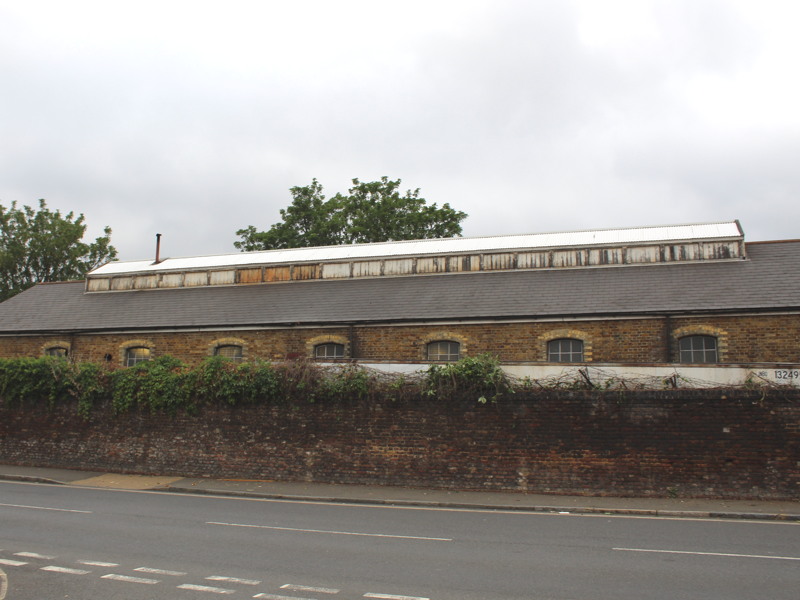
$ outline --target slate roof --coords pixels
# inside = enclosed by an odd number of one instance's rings
[[[84,282],[40,284],[0,304],[0,334],[39,333],[272,326],[488,320],[628,316],[637,315],[800,310],[800,241],[747,244],[747,259],[693,263],[471,273],[317,281],[96,293],[84,293]]]

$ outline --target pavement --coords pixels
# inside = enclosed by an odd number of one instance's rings
[[[36,467],[0,465],[0,480],[24,481],[87,487],[159,491],[315,502],[352,503],[417,507],[438,507],[492,510],[645,516],[800,521],[800,498],[793,501],[682,498],[671,498],[555,495],[506,491],[457,491],[370,485],[352,485],[243,479],[223,479],[138,475]]]

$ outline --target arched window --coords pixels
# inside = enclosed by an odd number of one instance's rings
[[[146,347],[130,347],[125,350],[125,366],[130,367],[142,362],[150,360],[151,356],[151,350]]]
[[[314,348],[314,357],[318,359],[328,360],[345,358],[345,348],[344,344],[329,342],[316,345]]]
[[[47,347],[44,352],[46,356],[66,358],[68,355],[68,349],[64,347],[59,346]]]
[[[236,362],[241,362],[243,359],[243,350],[242,346],[233,344],[218,345],[214,349],[214,355]]]
[[[563,363],[575,363],[584,362],[584,344],[582,340],[569,338],[560,338],[549,341],[547,346],[548,362]]]
[[[441,341],[434,341],[427,344],[427,360],[432,361],[458,361],[460,357],[460,342],[443,340]]]
[[[709,364],[718,362],[718,349],[717,338],[713,336],[703,335],[691,335],[679,338],[679,362],[684,363]]]

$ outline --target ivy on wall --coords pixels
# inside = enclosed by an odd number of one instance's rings
[[[386,374],[349,363],[327,365],[305,360],[289,361],[284,363],[252,362],[237,363],[217,356],[208,358],[197,367],[193,368],[170,356],[163,356],[125,369],[90,363],[76,363],[57,357],[0,359],[0,401],[9,407],[74,402],[80,415],[88,416],[96,405],[109,402],[116,413],[138,410],[173,414],[180,410],[196,412],[204,405],[215,404],[234,406],[281,402],[298,403],[359,401],[372,399],[397,401],[424,398],[443,400],[460,399],[482,403],[495,402],[505,394],[513,393],[513,386],[493,356],[481,355],[442,365],[431,365],[428,370],[417,375]]]

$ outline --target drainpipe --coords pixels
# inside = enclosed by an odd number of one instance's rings
[[[350,359],[357,359],[357,350],[356,343],[354,326],[351,324],[349,327],[349,332],[348,332],[350,347]]]
[[[669,315],[665,315],[664,322],[664,336],[665,358],[665,362],[669,363],[673,362],[672,335],[671,336],[672,328],[671,318]]]

